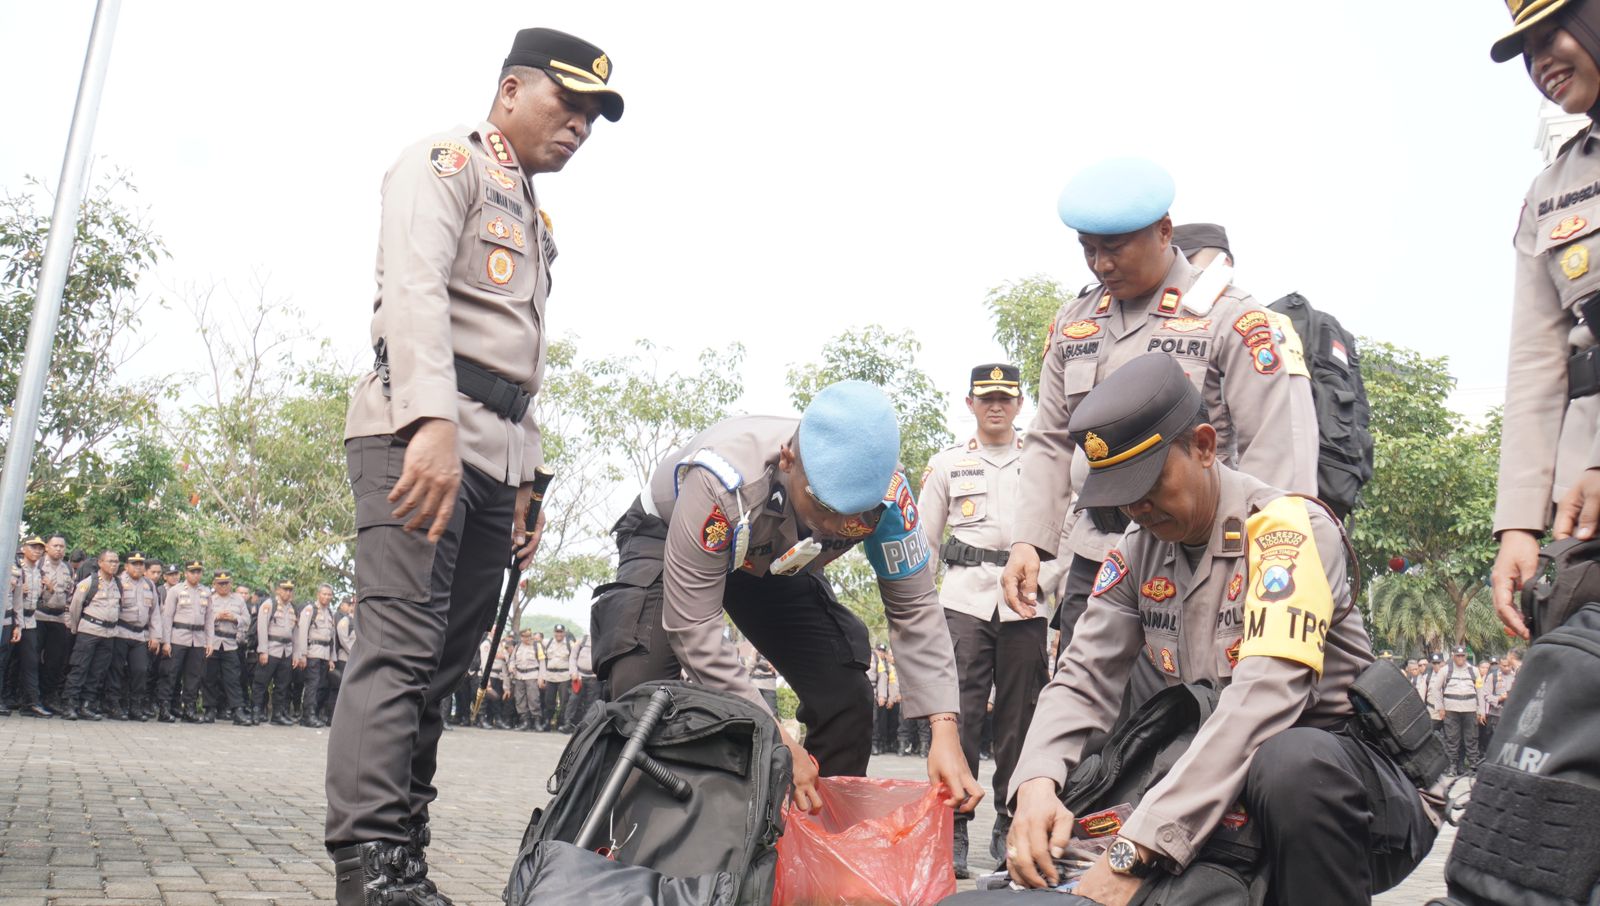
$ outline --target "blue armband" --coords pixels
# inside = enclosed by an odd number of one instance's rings
[[[897,471],[884,498],[884,507],[876,528],[863,542],[868,559],[880,580],[893,581],[906,579],[920,572],[930,562],[931,554],[925,534],[921,528],[917,506],[911,495],[905,474]]]

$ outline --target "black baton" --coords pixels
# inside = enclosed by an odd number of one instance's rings
[[[687,782],[645,752],[644,748],[657,725],[671,704],[672,696],[668,689],[658,687],[651,697],[621,753],[594,805],[574,841],[577,847],[587,850],[620,797],[622,789],[635,767],[642,771],[661,786],[678,801],[690,799],[691,791]]]
[[[476,724],[491,676],[494,657],[501,640],[504,628],[517,587],[520,574],[517,563],[517,553],[514,544],[507,569],[506,584],[496,619],[492,623],[493,633],[489,653],[488,662],[484,665],[479,689],[475,696],[471,711],[471,722]],[[542,465],[536,468],[531,490],[530,500],[525,519],[525,531],[531,535],[535,527],[545,494],[554,476],[553,471]],[[484,627],[485,632],[491,627]]]

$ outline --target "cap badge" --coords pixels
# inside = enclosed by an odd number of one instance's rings
[[[503,248],[496,247],[489,255],[486,264],[486,269],[489,279],[497,285],[505,285],[510,282],[514,275],[515,269],[515,262],[510,252]]]
[[[1092,461],[1098,461],[1107,457],[1110,452],[1109,447],[1105,441],[1090,431],[1086,436],[1083,446],[1087,457]]]
[[[990,376],[991,380],[1002,380],[1004,376],[1003,369],[996,367],[991,370]]]
[[[1078,320],[1065,325],[1062,330],[1063,335],[1073,340],[1083,339],[1093,336],[1099,332],[1101,328],[1098,322],[1090,320]]]
[[[1554,240],[1563,240],[1575,235],[1588,226],[1587,220],[1581,216],[1573,215],[1567,217],[1560,221],[1550,234],[1550,238]]]
[[[1574,280],[1586,274],[1589,269],[1589,255],[1586,247],[1582,245],[1574,245],[1563,254],[1560,260],[1560,264],[1564,273],[1568,279]]]
[[[596,75],[603,80],[608,79],[610,65],[607,56],[603,54],[593,61],[591,68]]]
[[[1526,0],[1507,0],[1507,4],[1510,11],[1514,17],[1520,13],[1525,4]]]

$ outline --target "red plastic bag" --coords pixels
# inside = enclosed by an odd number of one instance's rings
[[[952,853],[954,817],[939,789],[927,783],[859,777],[825,777],[818,781],[824,808],[815,816],[786,807],[786,828],[777,845],[778,863],[773,906],[863,906],[867,904],[918,906],[934,903],[957,892]]]

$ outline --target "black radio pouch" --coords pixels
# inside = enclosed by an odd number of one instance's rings
[[[1349,696],[1363,734],[1392,760],[1420,790],[1430,788],[1446,768],[1448,760],[1442,741],[1433,731],[1432,720],[1425,704],[1399,667],[1387,659],[1378,659],[1361,673],[1351,685]]]

